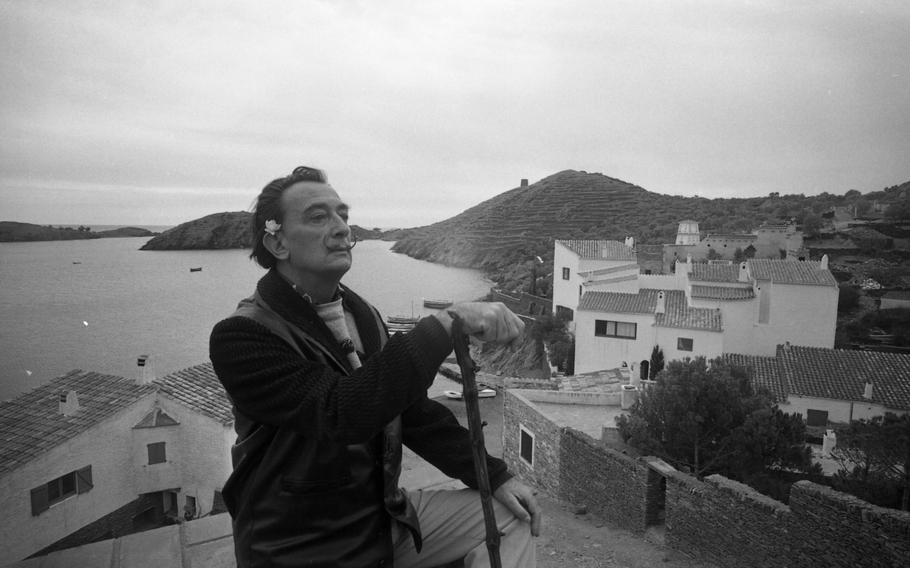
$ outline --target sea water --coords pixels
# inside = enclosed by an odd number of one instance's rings
[[[208,361],[208,337],[213,324],[231,313],[240,299],[249,295],[265,271],[248,258],[249,250],[189,251],[139,251],[148,237],[17,243],[0,243],[0,400],[7,400],[74,369],[131,377],[138,375],[137,357],[149,354],[153,371],[159,376]],[[479,271],[446,267],[390,252],[391,242],[362,240],[353,251],[353,267],[342,281],[376,306],[384,316],[424,316],[433,312],[423,307],[423,298],[463,301],[483,297],[492,285]]]

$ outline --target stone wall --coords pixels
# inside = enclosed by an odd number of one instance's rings
[[[752,567],[783,567],[789,565],[789,546],[790,508],[779,502],[759,494],[748,486],[716,475],[700,481],[686,474],[675,472],[667,475],[666,512],[666,543],[673,548],[689,551],[722,565],[734,561],[737,566]]]
[[[881,508],[844,493],[803,480],[792,486],[789,506],[765,496],[743,484],[715,475],[701,481],[671,468],[656,458],[638,458],[627,455],[575,429],[558,427],[532,404],[539,391],[506,391],[504,403],[503,454],[511,470],[525,480],[553,496],[576,505],[584,505],[592,513],[620,527],[636,532],[660,521],[661,509],[665,515],[667,545],[724,566],[763,567],[894,567],[906,565],[910,554],[910,512]],[[519,423],[535,434],[535,464],[530,468],[518,457]],[[660,488],[665,478],[666,490]]]
[[[644,531],[646,527],[649,485],[659,484],[659,476],[650,476],[648,466],[642,461],[600,444],[586,434],[570,428],[565,428],[561,445],[560,498],[578,505],[585,505],[590,512],[623,528],[637,532]]]
[[[792,566],[809,567],[823,565],[831,568],[861,566],[890,567],[906,566],[910,559],[910,513],[874,506],[854,496],[806,481],[800,481],[792,486],[790,496],[790,506],[793,511],[792,540],[799,545],[795,550]]]
[[[550,494],[558,495],[559,484],[562,429],[538,411],[530,401],[523,395],[521,390],[506,390],[504,398],[502,441],[503,457],[512,472],[516,473],[524,481]],[[519,455],[520,446],[521,428],[527,429],[534,437],[534,456],[532,465],[528,465]]]

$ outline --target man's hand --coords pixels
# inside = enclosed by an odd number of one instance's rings
[[[535,496],[535,492],[514,478],[510,478],[493,493],[494,498],[511,510],[518,519],[530,523],[531,534],[535,537],[539,536],[542,517],[542,512]]]
[[[462,328],[465,333],[486,342],[492,342],[504,344],[510,343],[521,337],[524,329],[524,322],[501,302],[467,302],[456,304],[434,315],[450,334],[452,318],[450,312],[457,314],[462,319]]]

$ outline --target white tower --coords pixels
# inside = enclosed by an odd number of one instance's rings
[[[693,220],[684,220],[679,222],[676,240],[676,245],[697,245],[700,241],[700,236],[698,222]]]

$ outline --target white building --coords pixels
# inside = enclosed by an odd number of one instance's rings
[[[858,419],[867,419],[890,412],[900,415],[910,413],[910,355],[854,350],[840,350],[783,344],[778,347],[774,356],[768,357],[738,354],[728,354],[723,357],[732,363],[749,369],[754,383],[769,388],[784,412],[801,414],[809,426],[823,428],[832,423],[846,423]]]
[[[605,287],[637,289],[637,277],[639,270],[631,239],[627,239],[626,243],[604,240],[556,240],[554,244],[553,305],[554,314],[566,316],[571,321],[574,317],[574,312],[584,291]]]
[[[742,262],[678,263],[673,275],[642,275],[629,261],[635,257],[630,245],[626,258],[602,259],[607,241],[556,241],[554,248],[554,312],[573,316],[576,343],[575,372],[580,373],[619,367],[636,368],[645,377],[652,349],[656,346],[663,351],[665,360],[696,356],[715,357],[725,353],[772,355],[780,343],[833,348],[839,290],[825,258],[820,262],[773,259],[750,259]]]
[[[231,470],[229,450],[234,438],[230,405],[209,364],[200,365],[151,382],[76,370],[0,405],[0,510],[5,511],[0,524],[0,558],[10,561],[22,559],[49,548],[62,548],[126,534],[160,523],[163,518],[199,517],[217,509],[217,494]]]

